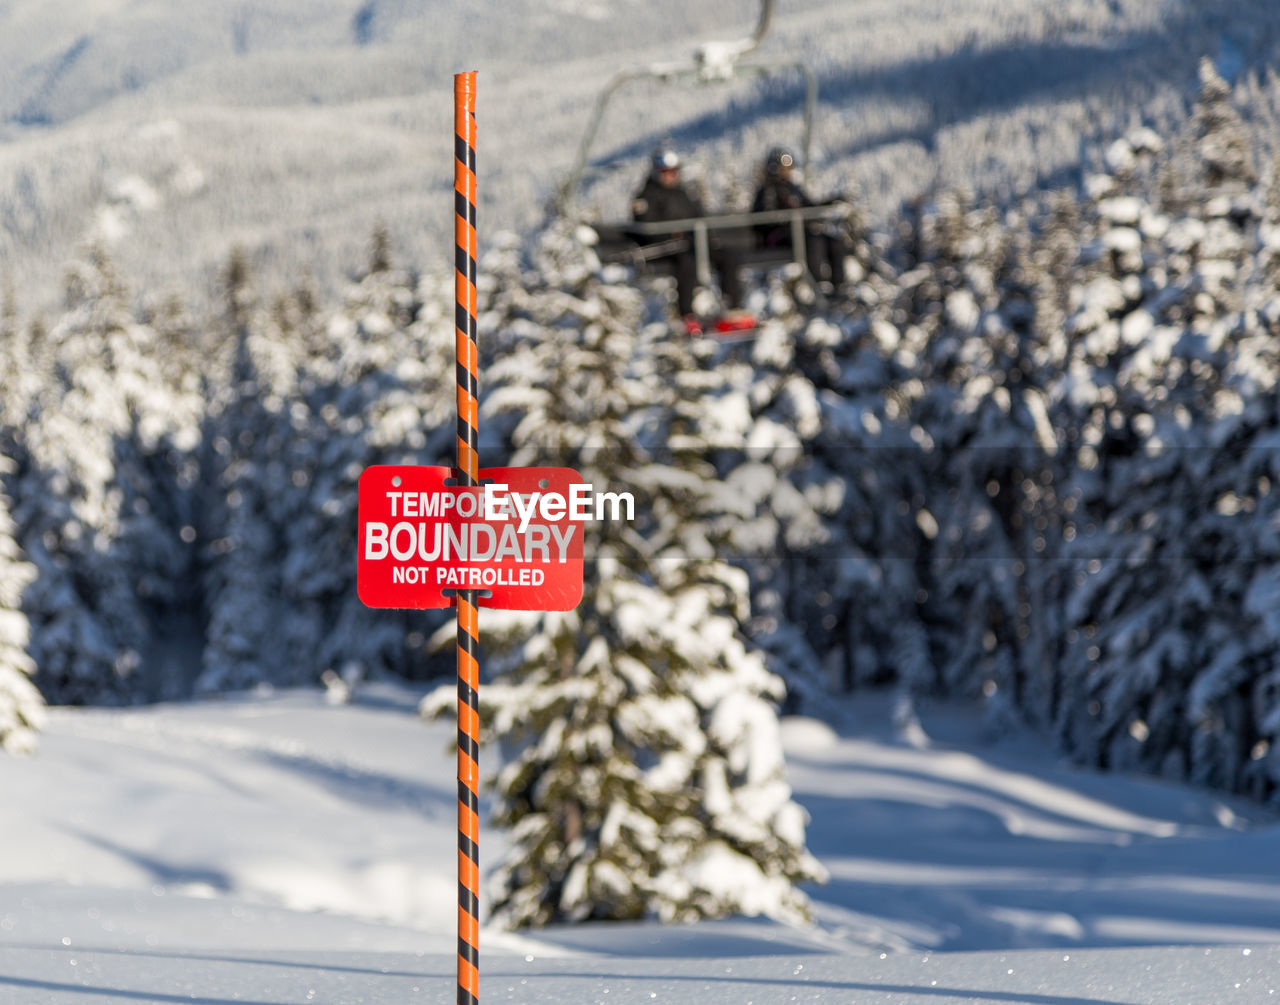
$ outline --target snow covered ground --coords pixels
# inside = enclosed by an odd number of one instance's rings
[[[1280,822],[1245,804],[1161,781],[1091,774],[1060,764],[1031,736],[988,742],[977,714],[955,706],[924,710],[920,724],[894,729],[887,698],[860,695],[836,711],[834,726],[811,719],[786,719],[783,730],[795,793],[811,814],[810,846],[832,873],[829,885],[811,890],[819,924],[805,931],[748,919],[687,926],[591,925],[517,935],[484,931],[482,995],[485,1000],[535,1002],[749,1001],[1126,1003],[1139,1002],[1274,1002],[1280,983]],[[376,685],[337,707],[312,690],[131,710],[55,710],[36,759],[0,758],[0,792],[14,813],[0,832],[0,1003],[177,1002],[448,1002],[453,1000],[455,787],[448,726],[422,724],[414,715],[415,693]],[[482,832],[482,858],[492,865],[503,847],[500,833]]]

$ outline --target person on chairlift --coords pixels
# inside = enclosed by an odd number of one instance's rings
[[[805,250],[809,271],[823,293],[838,293],[844,287],[846,246],[844,239],[828,220],[809,220],[805,227]],[[783,147],[774,147],[768,153],[763,164],[763,179],[756,193],[752,209],[756,212],[796,209],[823,205],[813,200],[793,179],[795,157]],[[762,224],[757,227],[757,239],[761,247],[793,247],[792,227],[788,221],[774,224]]]
[[[653,151],[648,177],[632,200],[632,217],[638,223],[654,223],[696,218],[705,215],[700,200],[681,180],[681,159],[674,149],[664,146]],[[691,335],[702,335],[703,323],[694,312],[693,301],[697,278],[697,262],[691,233],[679,233],[644,235],[639,240],[645,245],[672,244],[671,250],[651,258],[650,262],[673,273],[677,283],[677,306],[685,331]],[[740,310],[742,291],[739,275],[740,261],[737,252],[717,241],[714,229],[709,236],[709,262],[718,275],[726,313],[714,322],[714,329],[719,332],[741,331],[754,327],[755,321]]]

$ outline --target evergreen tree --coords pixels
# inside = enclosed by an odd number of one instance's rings
[[[804,812],[789,798],[772,703],[781,698],[782,685],[745,646],[740,635],[748,614],[746,576],[717,559],[713,523],[724,507],[694,415],[706,376],[682,344],[637,345],[665,334],[665,326],[640,327],[643,304],[632,289],[600,284],[580,263],[564,235],[552,231],[542,249],[543,287],[529,292],[518,318],[523,335],[489,371],[488,411],[516,413],[511,463],[574,465],[591,484],[634,493],[638,524],[587,528],[588,573],[583,602],[565,614],[482,615],[484,636],[494,644],[497,679],[481,689],[482,718],[502,741],[505,762],[497,777],[496,821],[512,829],[512,851],[495,872],[494,914],[513,927],[568,920],[644,918],[683,920],[744,912],[800,920],[807,904],[794,883],[819,878],[821,868],[804,849]],[[425,706],[439,715],[452,706],[448,689]]]
[[[249,687],[261,683],[296,683],[319,675],[319,668],[302,667],[286,641],[289,616],[283,600],[284,534],[280,514],[292,507],[295,490],[291,477],[293,437],[288,403],[296,378],[296,345],[279,338],[256,307],[246,258],[239,252],[230,261],[226,275],[226,317],[233,354],[226,400],[206,423],[205,437],[212,449],[207,453],[205,479],[212,504],[205,520],[203,569],[206,612],[205,642],[197,690],[207,691]]]
[[[123,701],[142,690],[135,676],[151,644],[155,627],[137,590],[158,585],[143,567],[168,546],[151,533],[135,539],[126,532],[129,525],[147,513],[165,489],[148,469],[150,459],[172,437],[191,427],[194,401],[171,393],[157,366],[154,331],[136,321],[126,305],[124,291],[104,253],[96,250],[68,275],[68,309],[38,348],[47,363],[42,384],[33,389],[24,407],[13,505],[21,542],[41,576],[28,593],[27,609],[32,623],[32,653],[40,669],[38,681],[48,697],[61,701]]]
[[[1141,233],[1143,268],[1122,278],[1105,320],[1077,318],[1078,331],[1089,331],[1076,362],[1074,401],[1080,406],[1074,526],[1081,534],[1067,549],[1079,557],[1066,601],[1065,648],[1058,667],[1059,689],[1066,696],[1056,721],[1060,737],[1080,758],[1101,766],[1148,770],[1228,788],[1274,791],[1274,769],[1267,767],[1274,704],[1270,628],[1257,601],[1266,594],[1272,545],[1252,514],[1269,510],[1269,451],[1275,420],[1271,404],[1277,372],[1273,337],[1264,337],[1249,306],[1263,287],[1251,266],[1261,241],[1255,200],[1240,192],[1231,199],[1165,202],[1165,217],[1134,193],[1125,204],[1099,203],[1100,226],[1112,226],[1121,211]],[[1184,164],[1161,174],[1195,175],[1194,168]],[[1094,337],[1105,325],[1109,338]]]
[[[362,673],[390,673],[409,678],[432,676],[437,668],[426,659],[425,640],[444,616],[439,612],[371,611],[358,601],[349,558],[356,552],[357,480],[366,467],[379,464],[451,464],[454,441],[455,379],[451,319],[444,308],[453,292],[440,280],[414,277],[390,266],[384,239],[375,238],[369,273],[348,291],[345,306],[320,330],[304,368],[301,401],[293,406],[307,416],[295,478],[300,488],[298,512],[287,523],[284,589],[300,637],[295,645],[323,668],[359,667]]]
[[[24,590],[35,577],[35,569],[22,559],[14,534],[15,527],[9,511],[9,500],[4,490],[4,481],[14,472],[14,465],[0,452],[0,747],[10,752],[25,753],[34,750],[36,733],[44,723],[44,701],[30,679],[35,670],[35,663],[28,654],[29,625],[22,606]]]
[[[1254,184],[1257,178],[1249,153],[1250,143],[1239,115],[1233,107],[1231,88],[1220,75],[1212,60],[1205,56],[1199,63],[1200,91],[1197,100],[1193,120],[1203,184],[1208,191],[1241,190]]]
[[[827,688],[891,679],[894,641],[909,636],[917,589],[902,533],[911,534],[896,505],[904,494],[903,469],[891,458],[914,446],[903,429],[887,417],[883,389],[889,369],[873,338],[835,310],[807,318],[791,313],[766,326],[755,343],[750,359],[735,367],[719,361],[730,393],[704,406],[708,412],[740,416],[736,423],[720,421],[719,464],[726,487],[738,505],[726,519],[728,551],[750,573],[754,616],[749,634],[788,686],[788,708],[822,709]]]

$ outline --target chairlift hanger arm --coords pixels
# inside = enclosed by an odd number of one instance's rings
[[[584,172],[590,150],[603,117],[604,111],[613,94],[625,83],[631,80],[655,75],[655,71],[650,68],[620,71],[613,76],[597,98],[593,110],[586,132],[580,144],[571,173],[562,186],[558,200],[563,210],[568,208]]]
[[[772,26],[775,0],[761,0],[760,17],[752,36],[733,42],[708,42],[699,48],[692,62],[654,65],[617,72],[610,80],[597,99],[586,132],[577,152],[572,171],[557,194],[556,203],[562,212],[568,211],[579,186],[607,104],[618,89],[629,81],[646,78],[669,82],[681,79],[693,79],[703,83],[730,79],[740,71],[768,72],[780,69],[797,69],[805,76],[806,82],[802,163],[807,167],[810,163],[812,129],[817,97],[817,80],[807,63],[796,61],[762,60],[744,61],[743,57],[757,49]]]
[[[648,67],[620,71],[613,76],[597,99],[585,134],[579,146],[571,173],[560,189],[558,201],[561,210],[568,210],[584,175],[590,153],[609,101],[624,84],[635,80],[650,79],[668,82],[685,79],[707,82],[706,67],[697,62],[680,64],[655,64]],[[733,73],[750,72],[764,74],[780,70],[796,70],[805,78],[806,93],[803,119],[802,162],[807,168],[811,163],[813,126],[818,90],[817,79],[811,67],[803,61],[777,60],[734,61]]]
[[[752,38],[752,49],[759,45],[771,27],[774,5],[774,0],[762,0],[762,4],[760,18]]]

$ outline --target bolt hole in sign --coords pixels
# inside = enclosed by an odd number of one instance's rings
[[[449,466],[371,466],[362,473],[358,486],[358,528],[357,591],[362,603],[373,608],[420,609],[453,607],[458,590],[479,590],[479,607],[514,610],[565,611],[578,606],[583,590],[584,505],[575,512],[572,500],[586,496],[573,486],[587,487],[578,473],[570,468],[482,468],[479,487],[457,486]]]

